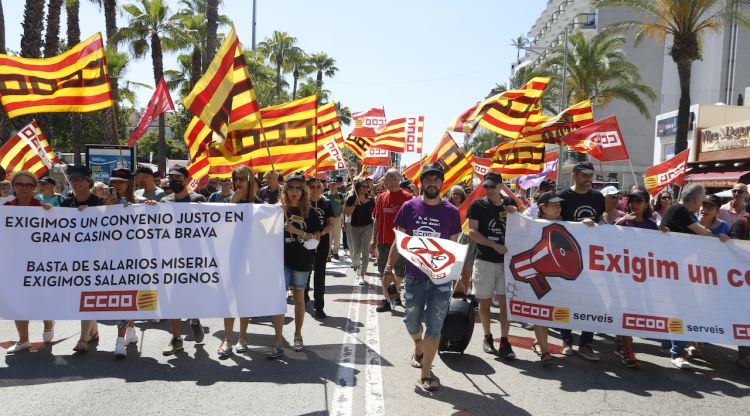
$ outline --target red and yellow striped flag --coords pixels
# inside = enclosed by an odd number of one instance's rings
[[[448,131],[463,133],[467,134],[473,132],[473,127],[470,122],[470,117],[478,107],[479,103],[478,103],[464,111],[453,119],[448,127]]]
[[[448,191],[450,187],[471,177],[473,173],[473,168],[463,152],[453,139],[448,132],[445,132],[435,149],[428,157],[425,163],[432,162],[440,162],[444,168],[444,182],[441,190],[441,194]]]
[[[567,134],[580,128],[593,123],[593,111],[590,100],[585,101],[572,105],[556,116],[552,117],[541,115],[541,113],[534,114],[529,117],[527,124],[522,133],[523,140],[528,142],[554,144],[560,144],[560,139]]]
[[[316,151],[315,139],[317,112],[317,96],[313,95],[287,103],[262,109],[263,129],[237,130],[231,132],[223,144],[213,143],[207,148],[210,165],[210,177],[230,177],[232,168],[242,165],[251,165],[256,172],[264,172],[272,170],[272,161],[275,169],[279,171],[292,170],[305,170],[315,165]],[[271,157],[266,145],[267,139]]]
[[[420,174],[421,167],[425,162],[429,155],[424,157],[420,160],[418,160],[405,168],[402,172],[402,176],[409,180],[413,182],[417,182]]]
[[[317,168],[318,172],[333,170],[346,169],[340,147],[343,142],[343,138],[338,117],[334,103],[331,102],[319,107],[317,113],[317,132],[316,136],[317,156]]]
[[[216,54],[207,71],[199,80],[191,92],[183,101],[184,106],[214,131],[226,138],[231,131],[238,130],[259,129],[261,116],[252,83],[247,69],[247,65],[233,26],[224,42]]]
[[[412,116],[393,120],[377,130],[377,134],[373,139],[371,147],[395,152],[412,153],[421,153],[422,149],[422,142],[424,126],[424,116]]]
[[[10,118],[35,113],[62,112],[90,112],[113,106],[101,33],[98,33],[59,56],[43,59],[31,59],[4,55],[0,55],[0,100]]]
[[[478,105],[473,114],[468,118],[474,127],[478,124],[496,133],[512,139],[519,139],[530,113],[536,106],[541,96],[549,83],[550,79],[545,77],[535,77],[519,89],[506,91],[486,99]]]
[[[544,167],[544,163],[545,143],[531,143],[523,141],[510,141],[501,144],[485,152],[493,160],[492,171],[501,173],[505,179],[527,175],[541,172]]]
[[[343,144],[346,148],[350,149],[359,159],[363,159],[365,153],[369,148],[372,144],[372,138],[356,136],[350,135],[344,140]]]
[[[24,170],[30,171],[38,177],[44,175],[53,164],[60,162],[39,127],[36,121],[33,121],[23,128],[14,136],[9,139],[0,149],[0,165],[5,169],[9,176],[16,172]]]

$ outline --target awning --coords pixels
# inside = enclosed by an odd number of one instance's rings
[[[740,178],[750,173],[750,170],[730,170],[732,171],[712,172],[698,172],[685,174],[685,183],[700,183],[707,187],[731,187],[740,180]]]

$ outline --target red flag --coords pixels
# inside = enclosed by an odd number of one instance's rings
[[[482,180],[485,175],[492,170],[492,166],[493,162],[492,159],[474,156],[472,159],[473,169],[474,167],[474,173]]]
[[[374,108],[367,111],[351,114],[355,122],[355,127],[351,133],[352,136],[371,138],[377,135],[376,129],[386,124],[386,121],[384,109],[380,108]]]
[[[578,129],[568,134],[561,139],[568,146],[580,152],[588,154],[603,162],[623,160],[628,160],[629,156],[618,124],[615,116],[612,116]]]
[[[391,167],[391,162],[390,151],[377,148],[370,147],[367,152],[365,152],[363,160],[363,166],[378,166]]]
[[[544,162],[545,166],[544,170],[551,166],[552,163],[558,161],[558,152],[556,151],[546,152],[545,155]],[[558,180],[557,179],[557,168],[548,175],[547,179],[554,181]]]
[[[651,167],[646,170],[644,182],[647,190],[653,197],[668,185],[673,183],[681,187],[684,182],[684,178],[686,171],[689,154],[689,148],[663,163]]]
[[[174,105],[170,95],[169,90],[163,78],[162,78],[158,84],[151,99],[150,100],[145,111],[141,117],[136,128],[130,136],[128,140],[128,146],[132,147],[143,135],[156,117],[167,111],[174,111]]]

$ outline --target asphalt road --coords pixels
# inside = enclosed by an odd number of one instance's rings
[[[401,320],[404,310],[378,314],[374,310],[381,296],[374,273],[365,287],[356,286],[352,271],[344,262],[329,264],[326,301],[327,319],[319,321],[306,314],[303,332],[306,349],[298,353],[287,347],[284,359],[268,360],[265,353],[272,340],[272,328],[267,318],[252,319],[249,332],[250,353],[219,359],[216,352],[224,336],[221,319],[203,319],[206,335],[203,345],[196,345],[188,334],[183,353],[165,358],[160,352],[170,338],[167,322],[137,324],[140,342],[128,348],[128,358],[116,361],[112,353],[117,329],[112,322],[100,323],[100,343],[85,355],[72,354],[80,327],[77,321],[57,321],[55,342],[48,347],[37,342],[32,350],[9,356],[5,352],[17,335],[12,321],[0,321],[0,401],[3,414],[100,414],[329,415],[502,415],[545,414],[564,415],[625,414],[663,415],[714,414],[750,414],[750,373],[735,366],[736,348],[708,345],[705,361],[697,361],[694,372],[674,369],[655,341],[635,339],[635,347],[642,364],[637,371],[623,367],[612,353],[613,337],[596,336],[594,347],[601,352],[602,362],[592,364],[579,357],[556,356],[556,365],[544,369],[529,348],[534,333],[514,324],[511,333],[518,359],[508,362],[481,352],[481,328],[477,325],[472,343],[464,355],[446,354],[436,360],[434,371],[444,386],[436,393],[423,393],[417,382],[419,371],[409,366],[412,343]],[[291,342],[293,332],[292,305],[288,308],[284,337]],[[31,322],[32,341],[41,341],[41,322]]]

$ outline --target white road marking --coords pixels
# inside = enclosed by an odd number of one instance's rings
[[[379,339],[379,329],[378,314],[376,310],[377,305],[367,305],[367,312],[365,334],[365,344],[366,348],[365,363],[365,415],[372,416],[385,415],[382,376],[382,372]]]
[[[352,414],[353,397],[354,389],[354,371],[356,360],[356,349],[358,341],[355,334],[359,317],[359,312],[361,304],[361,286],[356,285],[352,293],[352,301],[349,306],[348,317],[348,321],[343,338],[340,355],[339,363],[339,367],[336,378],[337,382],[332,397],[332,403],[330,407],[332,415],[343,416],[348,416]]]

